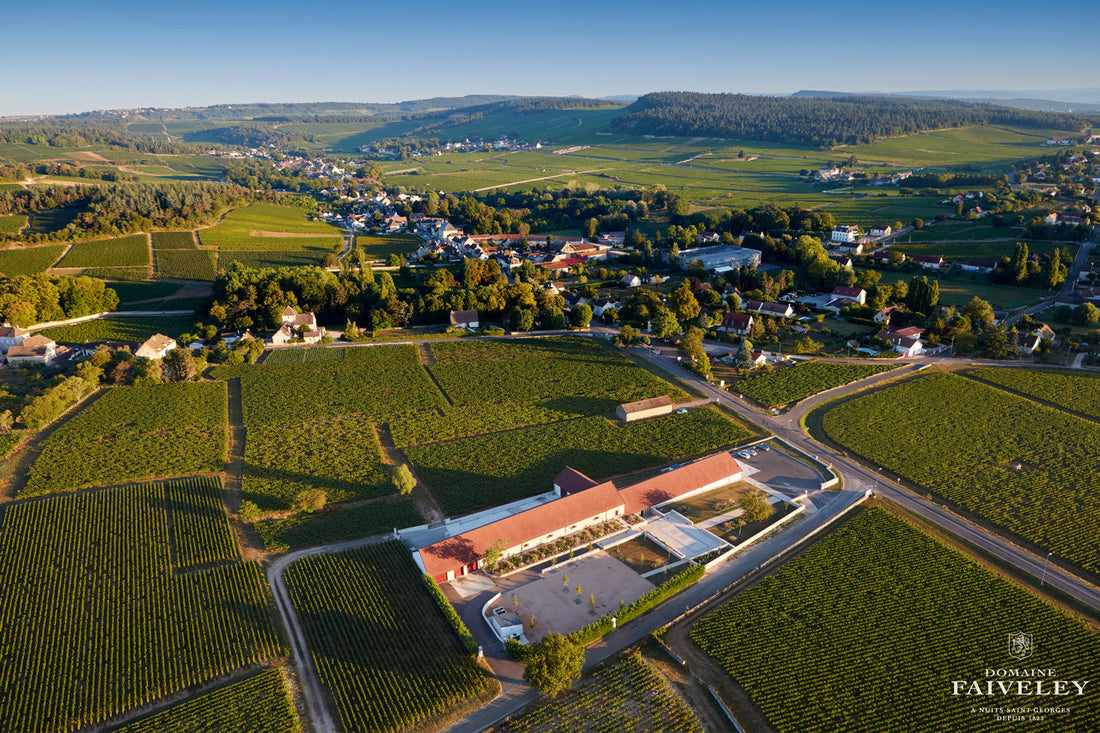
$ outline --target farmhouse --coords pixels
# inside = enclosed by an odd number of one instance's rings
[[[923,343],[920,338],[923,332],[921,328],[913,326],[905,328],[879,332],[877,337],[892,344],[895,350],[903,356],[910,357],[917,356],[923,352]]]
[[[742,479],[742,468],[728,452],[723,452],[670,471],[620,490],[610,481],[598,483],[574,469],[566,469],[555,480],[555,491],[561,494],[560,498],[422,548],[412,555],[423,571],[439,582],[445,582],[477,570],[482,557],[490,547],[503,545],[502,558],[509,557],[609,520],[689,497]]]
[[[671,398],[667,395],[619,405],[616,409],[616,417],[625,422],[631,422],[647,418],[666,415],[672,412],[674,404]]]
[[[282,326],[271,338],[271,342],[276,345],[286,344],[292,341],[299,335],[305,343],[319,343],[325,335],[325,329],[318,326],[316,317],[312,312],[300,313],[291,306],[287,306],[280,315]]]
[[[861,305],[865,304],[866,296],[866,292],[863,288],[841,286],[837,286],[832,291],[831,295],[835,298],[851,300]]]
[[[452,327],[470,330],[475,330],[479,328],[479,315],[477,310],[464,310],[462,311],[450,311],[450,322]]]
[[[20,343],[30,335],[30,332],[17,326],[12,326],[6,323],[0,326],[0,352],[5,352],[11,347]]]
[[[870,228],[869,232],[869,236],[873,238],[880,238],[890,236],[893,232],[891,225],[875,225]]]
[[[627,274],[622,276],[619,281],[619,283],[622,287],[631,288],[639,287],[642,283],[640,278],[636,275]]]
[[[751,314],[738,313],[730,312],[725,315],[722,322],[718,327],[719,331],[744,335],[751,331],[753,323],[753,318]]]
[[[687,269],[695,261],[700,262],[703,268],[709,271],[726,272],[744,267],[760,266],[762,253],[758,250],[731,245],[720,245],[682,250],[678,262],[680,269]]]
[[[614,299],[610,297],[601,297],[595,301],[592,307],[593,309],[593,314],[598,317],[603,317],[606,311],[610,309],[619,310],[621,307],[619,303]]]
[[[860,230],[858,226],[850,225],[837,225],[832,231],[830,239],[832,242],[851,243],[856,242],[861,236]]]
[[[48,364],[55,358],[57,351],[57,343],[41,334],[35,334],[8,348],[6,353],[8,363],[12,365],[21,364]]]
[[[135,353],[135,357],[149,359],[162,359],[172,350],[177,348],[177,342],[173,339],[162,334],[154,334],[139,347]]]
[[[754,312],[758,314],[769,315],[785,318],[790,318],[793,314],[793,309],[789,303],[769,302],[765,302],[750,300],[743,306],[745,310]]]
[[[939,269],[945,266],[946,263],[942,256],[936,255],[914,255],[911,260],[925,269]]]

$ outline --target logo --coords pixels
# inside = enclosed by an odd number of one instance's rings
[[[1009,649],[1009,656],[1015,659],[1023,660],[1033,655],[1034,649],[1033,635],[1020,632],[1015,632],[1008,635]]]

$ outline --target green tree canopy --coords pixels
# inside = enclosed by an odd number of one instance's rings
[[[557,633],[550,633],[537,644],[531,647],[527,654],[527,666],[524,672],[524,679],[528,682],[543,696],[552,697],[572,686],[579,677],[584,664],[585,652],[582,646]]]

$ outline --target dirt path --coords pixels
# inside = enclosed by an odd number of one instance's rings
[[[243,418],[243,404],[240,379],[231,379],[227,381],[228,399],[228,458],[223,477],[223,499],[229,514],[231,527],[242,550],[242,556],[245,561],[260,560],[266,558],[266,552],[262,541],[253,526],[240,520],[238,513],[242,499],[245,439],[246,433]]]
[[[391,466],[406,465],[416,480],[416,484],[412,492],[412,497],[417,510],[425,520],[429,524],[443,521],[447,517],[438,503],[402,452],[397,449],[388,425],[378,425],[378,433],[384,462]]]
[[[585,175],[603,172],[609,170],[608,168],[593,169],[581,171],[575,170],[541,177],[503,183],[491,186],[475,189],[471,192],[483,192],[505,187],[518,185],[547,180],[563,177],[579,175]]]

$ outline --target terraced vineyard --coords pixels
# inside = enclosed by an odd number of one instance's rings
[[[43,443],[41,453],[32,465],[21,495],[32,496],[151,477],[181,475],[217,471],[224,466],[227,450],[227,405],[225,384],[217,383],[183,383],[111,389],[93,404],[56,431]]]
[[[967,373],[986,381],[1001,385],[1016,391],[1095,418],[1100,420],[1100,380],[1097,376],[1084,374],[1070,374],[1043,370],[985,368],[969,370]]]
[[[1020,666],[1056,668],[1059,680],[1086,679],[1100,666],[1100,635],[1086,626],[881,509],[869,509],[778,572],[695,625],[690,637],[745,689],[775,728],[803,733],[920,731],[950,733],[974,731],[1060,731],[1100,729],[1100,697],[1036,698],[953,696],[953,680],[985,680],[985,670]],[[1071,708],[1071,714],[1051,713],[1042,722],[1006,723],[973,708],[1039,702]],[[1007,635],[1018,632],[1032,633],[1037,648],[1033,659],[1020,663],[1008,656]]]
[[[92,727],[132,709],[213,680],[233,670],[268,663],[283,656],[273,625],[268,590],[258,563],[234,563],[203,571],[173,573],[168,490],[179,505],[186,483],[169,489],[163,483],[150,483],[8,505],[3,509],[0,535],[0,693],[0,728],[25,733],[71,731]]]
[[[781,368],[775,371],[755,375],[746,380],[739,381],[732,389],[769,408],[791,404],[829,389],[851,383],[877,374],[895,369],[897,365],[867,365],[810,361],[796,366]]]
[[[87,268],[104,267],[129,267],[146,266],[150,265],[149,236],[144,234],[138,234],[117,238],[75,243],[57,266],[70,268],[75,267]]]
[[[1100,531],[1100,457],[1094,447],[1100,443],[1100,425],[963,377],[947,374],[934,374],[913,379],[837,405],[824,414],[821,425],[829,437],[853,451],[998,525],[1088,570],[1100,570],[1100,545],[1095,541]]]
[[[500,727],[504,733],[527,731],[534,733],[580,733],[585,732],[616,733],[620,731],[645,730],[690,733],[703,733],[703,727],[691,709],[678,695],[656,667],[635,650],[629,650],[618,661],[601,669],[575,687],[552,701],[539,705],[519,717],[509,720]]]
[[[350,733],[396,733],[434,717],[460,710],[492,696],[495,685],[489,673],[467,652],[424,585],[408,551],[399,542],[389,542],[335,555],[317,555],[294,563],[286,571],[286,582],[302,624],[319,678],[333,698],[342,729]]]
[[[246,731],[250,733],[300,733],[301,725],[289,693],[283,673],[279,670],[271,670],[191,700],[116,730],[115,733],[209,733],[216,731]]]

